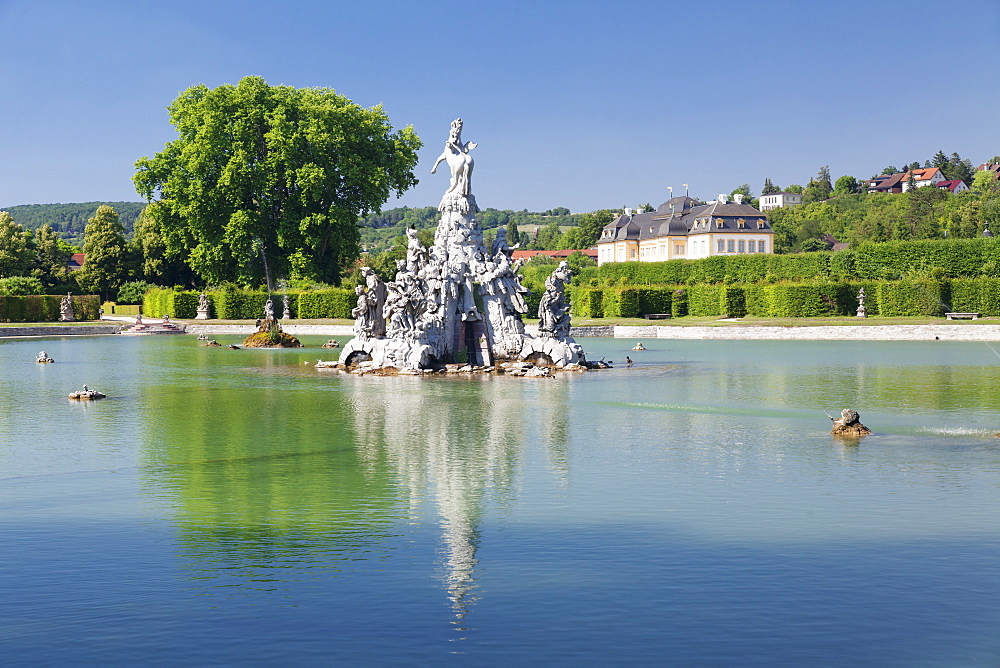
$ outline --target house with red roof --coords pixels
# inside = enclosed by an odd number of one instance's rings
[[[67,268],[71,271],[75,271],[80,269],[83,267],[85,259],[85,253],[73,253],[67,263]]]
[[[945,189],[956,194],[968,191],[971,189],[960,179],[955,179],[953,180],[947,180],[938,182],[935,186],[941,189]]]
[[[514,250],[511,258],[515,260],[520,259],[527,260],[537,255],[545,255],[557,260],[564,260],[577,251],[596,261],[598,256],[598,250],[595,248],[577,250],[567,249],[551,251],[541,250]]]
[[[910,170],[905,172],[888,175],[882,175],[868,181],[866,185],[868,193],[892,193],[897,194],[908,191],[911,175],[916,187],[935,186],[942,181],[946,180],[940,169],[935,167]]]

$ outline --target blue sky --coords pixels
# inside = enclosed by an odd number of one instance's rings
[[[575,212],[661,202],[688,183],[692,195],[708,198],[747,182],[757,195],[766,176],[780,186],[805,182],[826,164],[835,178],[846,173],[865,179],[888,165],[926,159],[939,149],[979,162],[1000,153],[1000,70],[994,61],[1000,28],[1000,0],[898,3],[704,0],[680,1],[395,2],[382,0],[268,2],[0,0],[0,206],[34,203],[139,200],[130,181],[136,158],[156,153],[176,136],[164,109],[182,90],[199,83],[215,86],[257,74],[272,84],[332,88],[365,107],[382,103],[394,126],[412,125],[425,144],[417,170],[421,184],[388,205],[435,206],[447,185],[446,173],[428,174],[455,116],[465,120],[464,138],[478,142],[473,189],[481,207],[541,210],[563,205]]]

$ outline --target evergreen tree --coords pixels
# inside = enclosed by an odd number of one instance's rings
[[[517,244],[520,239],[520,235],[516,219],[510,218],[506,226],[506,232],[508,244],[512,246]]]
[[[781,192],[780,188],[772,183],[770,178],[765,178],[764,185],[762,189],[762,196],[764,195],[773,194]]]
[[[105,299],[110,298],[115,289],[130,278],[130,255],[123,228],[114,209],[106,205],[101,205],[97,210],[93,218],[89,220],[85,229],[85,237],[83,249],[85,256],[83,268],[77,272],[76,277],[80,286],[86,290],[98,293]]]
[[[36,230],[35,241],[35,256],[31,275],[37,278],[47,287],[60,286],[66,283],[69,274],[68,261],[75,249],[57,235],[47,223]]]

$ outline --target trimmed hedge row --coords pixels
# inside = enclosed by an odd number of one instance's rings
[[[60,307],[63,296],[59,295],[39,295],[15,296],[1,295],[0,300],[0,322],[58,322],[60,318]],[[100,297],[95,295],[71,296],[75,320],[81,321],[98,320],[100,316]]]
[[[663,262],[627,262],[602,264],[596,274],[603,286],[691,285],[701,283],[751,284],[755,283],[802,282],[813,280],[898,280],[914,273],[936,272],[946,278],[1000,277],[1000,237],[988,238],[913,241],[863,244],[855,248],[833,252],[817,252],[785,255],[755,254],[716,256],[695,260],[680,259]]]
[[[884,282],[843,282],[821,281],[747,285],[733,284],[697,284],[676,288],[605,288],[581,287],[571,288],[570,295],[574,315],[580,317],[641,317],[648,313],[671,313],[674,318],[686,316],[774,317],[778,318],[852,316],[857,314],[859,289],[864,288],[867,297],[865,306],[868,314],[892,317],[921,315],[940,316],[949,311],[976,312],[991,316],[1000,316],[1000,278],[971,278],[947,280],[919,279]]]
[[[327,290],[296,293],[289,293],[289,310],[292,318],[314,319],[325,318],[350,319],[355,300],[354,292],[346,289],[335,288]],[[254,320],[262,318],[268,296],[265,292],[230,289],[207,292],[210,317],[227,320]],[[199,293],[194,291],[178,291],[167,289],[153,289],[146,292],[143,301],[143,313],[151,317],[160,317],[165,314],[178,319],[193,319],[197,314]],[[273,306],[276,315],[280,318],[283,311],[283,302],[277,297]]]
[[[306,319],[321,318],[352,318],[351,311],[357,301],[355,294],[352,290],[334,289],[300,293],[296,295],[290,295],[290,307],[294,317]]]

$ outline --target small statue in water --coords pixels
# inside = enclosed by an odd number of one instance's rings
[[[53,363],[54,359],[48,356],[45,351],[40,351],[36,357],[36,363]]]
[[[852,409],[846,408],[842,410],[840,419],[835,418],[828,413],[827,415],[833,423],[833,428],[831,432],[834,436],[857,437],[863,436],[873,433],[866,427],[860,423],[859,413]]]

